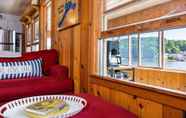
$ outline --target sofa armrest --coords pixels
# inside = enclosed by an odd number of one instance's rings
[[[68,68],[62,65],[55,65],[49,68],[48,76],[50,76],[61,79],[68,79]]]

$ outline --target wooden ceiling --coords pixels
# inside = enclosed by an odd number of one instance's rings
[[[21,15],[27,6],[29,4],[30,0],[0,0],[0,13],[4,13],[11,14],[19,16]]]

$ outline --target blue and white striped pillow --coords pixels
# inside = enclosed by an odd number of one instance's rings
[[[35,59],[33,60],[24,61],[10,62],[0,62],[0,80],[11,79],[23,78],[30,77],[41,77],[42,75],[42,59]]]

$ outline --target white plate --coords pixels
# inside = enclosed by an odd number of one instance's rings
[[[64,118],[71,117],[79,113],[82,109],[86,107],[87,103],[88,102],[84,99],[80,97],[67,95],[47,95],[45,96],[37,96],[25,98],[20,99],[9,102],[6,104],[0,107],[0,115],[4,117],[5,118],[28,118],[25,113],[25,111],[24,111],[26,107],[32,104],[45,100],[57,99],[64,100],[69,106],[69,110],[67,112],[57,116],[53,116],[49,118]]]

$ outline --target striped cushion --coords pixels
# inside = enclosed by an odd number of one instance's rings
[[[42,76],[42,59],[35,59],[33,60],[24,61],[10,62],[0,62],[0,80],[11,79],[21,78],[30,77],[38,77]]]

